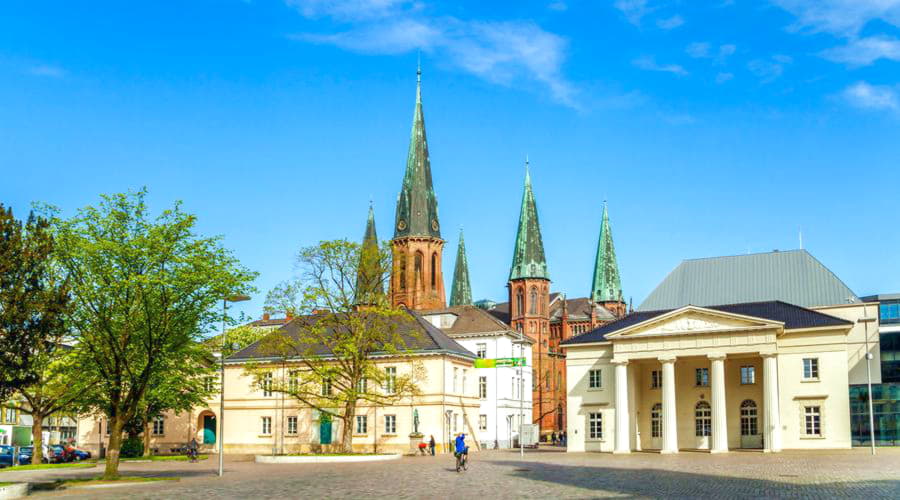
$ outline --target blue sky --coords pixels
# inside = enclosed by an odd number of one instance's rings
[[[33,201],[51,202],[68,212],[97,201],[99,194],[148,186],[154,208],[162,209],[178,199],[199,216],[202,232],[221,235],[247,266],[260,272],[259,293],[244,311],[258,316],[266,290],[292,273],[296,249],[322,239],[362,237],[369,200],[374,200],[380,237],[389,237],[405,159],[413,109],[417,52],[421,52],[425,114],[444,237],[448,291],[459,227],[464,225],[474,296],[504,299],[523,181],[523,160],[528,154],[554,289],[579,297],[588,293],[603,201],[607,198],[625,293],[637,305],[681,259],[796,248],[801,227],[804,245],[859,294],[900,291],[900,237],[897,232],[900,142],[900,0],[653,0],[478,2],[379,0],[207,0],[168,2],[52,2],[15,0],[3,4],[0,24],[0,200],[23,215]]]

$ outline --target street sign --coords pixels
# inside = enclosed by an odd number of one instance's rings
[[[504,358],[488,359],[480,358],[475,360],[474,364],[475,368],[487,368],[510,367],[526,366],[526,358],[518,357],[516,358]]]

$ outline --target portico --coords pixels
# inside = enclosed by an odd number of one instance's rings
[[[844,428],[846,397],[846,336],[851,324],[840,319],[784,303],[763,307],[756,304],[707,308],[689,306],[673,311],[638,313],[567,342],[570,450],[628,452],[639,450],[657,450],[665,455],[683,450],[706,450],[714,454],[736,449],[758,449],[769,452],[782,451],[782,434],[787,428],[794,434],[791,447],[846,447],[850,427]],[[836,370],[828,384],[822,384],[821,371],[803,383],[796,384],[807,360],[827,355]],[[827,436],[815,427],[827,405],[833,427]],[[778,370],[786,367],[793,372],[788,381]]]

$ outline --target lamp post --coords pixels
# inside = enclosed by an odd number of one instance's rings
[[[218,456],[218,476],[223,476],[224,472],[224,396],[225,378],[224,363],[226,343],[226,326],[227,302],[238,302],[251,300],[249,296],[237,294],[225,297],[223,299],[222,336],[220,355],[220,404],[218,440],[219,444]]]
[[[865,353],[867,373],[867,392],[870,433],[870,443],[871,455],[875,454],[874,420],[872,395],[871,372],[870,363],[873,356],[869,351],[868,336],[868,324],[876,321],[875,317],[865,317],[867,314],[866,307],[864,304],[864,317],[858,320],[860,322],[864,324],[865,332]]]

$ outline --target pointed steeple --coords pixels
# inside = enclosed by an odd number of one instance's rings
[[[379,249],[379,244],[375,224],[373,203],[370,203],[366,227],[360,250],[359,262],[357,271],[356,304],[372,304],[376,302],[376,298],[384,293],[382,284],[383,272]]]
[[[472,298],[466,254],[463,233],[462,229],[460,229],[458,250],[456,258],[453,281],[449,305],[451,306],[472,305]]]
[[[397,202],[394,238],[410,236],[440,238],[440,230],[436,197],[433,187],[421,95],[421,71],[419,67],[417,74],[416,100],[411,134],[404,178]]]
[[[525,184],[515,245],[512,265],[509,280],[528,278],[550,279],[547,267],[535,200],[532,189],[527,158],[526,161]]]
[[[606,202],[604,200],[601,229],[597,249],[591,292],[591,300],[595,302],[624,302],[621,286],[619,271],[610,226]]]

